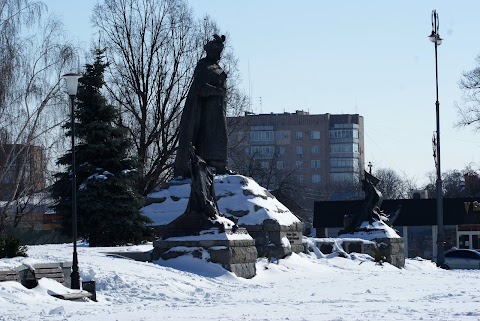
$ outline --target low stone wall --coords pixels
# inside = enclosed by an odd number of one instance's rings
[[[367,254],[378,260],[384,257],[385,261],[399,268],[403,268],[405,265],[404,246],[404,242],[403,238],[378,238],[371,241],[367,241],[360,239],[340,239],[342,238],[335,239],[328,238],[324,239],[316,239],[315,243],[319,250],[324,254],[329,254],[335,251],[335,244],[341,246],[346,253],[360,253]]]

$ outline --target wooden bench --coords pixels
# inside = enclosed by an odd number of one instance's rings
[[[53,279],[62,284],[63,285],[65,285],[65,280],[62,268],[58,266],[53,266],[51,267],[35,267],[35,269],[36,270],[32,271],[36,282],[37,280],[37,283],[39,279],[44,278],[48,278]]]
[[[0,272],[0,282],[7,281],[13,281],[20,282],[20,278],[19,273],[15,270],[3,270],[1,271]]]
[[[53,263],[43,263],[38,264],[34,264],[32,274],[34,277],[36,284],[42,278],[47,278],[55,280],[63,285],[68,287],[65,281],[65,267],[70,271],[70,265],[63,264],[61,267],[59,264]],[[81,290],[71,293],[53,293],[49,295],[60,299],[67,300],[76,300],[81,299],[90,298],[94,295],[87,291]]]
[[[17,268],[19,272],[20,279],[19,281],[26,287],[30,289],[35,287],[38,285],[38,281],[42,278],[48,278],[53,279],[65,286],[70,286],[67,283],[64,275],[65,271],[60,264],[56,263],[38,263],[31,266],[27,266],[23,265]]]
[[[38,281],[42,278],[48,278],[53,279],[65,286],[69,287],[71,284],[66,284],[65,275],[70,270],[71,264],[67,263],[38,263],[31,266],[22,265],[13,270],[0,270],[0,282],[5,281],[14,281],[22,283],[26,287],[30,289],[38,285]],[[79,290],[72,293],[52,293],[51,295],[54,297],[65,300],[76,300],[90,298],[96,302],[96,297],[90,292],[83,290]]]
[[[83,292],[68,293],[62,294],[51,294],[51,296],[61,299],[66,300],[77,300],[79,299],[90,298],[92,295],[93,294],[85,291],[81,291]]]

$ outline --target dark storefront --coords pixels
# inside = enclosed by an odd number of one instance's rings
[[[436,199],[404,199],[400,200],[383,200],[382,209],[385,213],[392,213],[401,205],[401,214],[393,226],[405,240],[405,246],[406,256],[411,257],[419,256],[425,258],[430,258],[436,255],[436,249],[435,245],[437,233],[436,218]],[[480,249],[480,198],[446,198],[444,202],[444,228],[447,251],[450,247]],[[331,201],[315,202],[313,227],[316,228],[317,237],[336,237],[342,228],[344,214],[356,214],[362,210],[363,199],[355,201]]]

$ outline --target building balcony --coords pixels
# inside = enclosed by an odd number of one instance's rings
[[[334,138],[330,137],[329,140],[329,141],[332,145],[332,143],[338,144],[339,143],[355,143],[359,144],[360,143],[360,139],[351,137],[345,138]]]
[[[341,153],[331,153],[329,154],[330,158],[346,158],[350,159],[354,158],[355,159],[359,159],[360,157],[360,153],[356,152],[345,152]]]
[[[359,173],[359,168],[357,167],[358,168],[352,167],[348,167],[349,166],[345,167],[330,167],[330,173],[345,173],[349,172],[354,173]]]

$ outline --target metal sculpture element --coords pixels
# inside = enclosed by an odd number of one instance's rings
[[[174,172],[175,177],[189,177],[188,163],[189,159],[189,147],[190,143],[195,147],[197,155],[205,161],[208,166],[214,168],[217,173],[225,173],[227,162],[227,135],[225,98],[226,94],[226,74],[218,64],[224,47],[225,36],[214,35],[214,39],[208,42],[204,47],[207,56],[200,59],[194,72],[193,79],[184,107],[179,130],[179,143],[175,161]]]
[[[188,163],[191,179],[191,188],[189,202],[184,213],[172,222],[167,225],[162,233],[164,239],[175,236],[197,235],[202,231],[209,230],[213,228],[221,232],[228,230],[235,232],[238,226],[232,222],[224,219],[219,221],[219,218],[223,216],[219,211],[214,190],[214,176],[212,172],[205,161],[195,153],[196,151],[192,144],[190,144],[189,153],[190,151],[190,160]]]
[[[369,173],[365,171],[364,173],[365,177],[362,181],[362,189],[365,193],[365,198],[362,212],[358,213],[355,215],[344,215],[344,230],[339,232],[339,234],[351,233],[362,230],[360,227],[363,222],[368,221],[371,225],[375,220],[380,221],[387,221],[388,225],[392,225],[398,217],[400,213],[400,207],[393,213],[389,215],[385,215],[380,209],[383,199],[382,193],[376,188],[376,186],[380,180]]]
[[[186,211],[187,213],[191,213],[191,212],[200,214],[204,220],[215,220],[221,215],[216,202],[214,187],[214,178],[213,174],[208,167],[205,161],[195,154],[195,149],[190,143],[190,154],[191,160],[189,163],[190,171],[192,180],[189,201]]]

